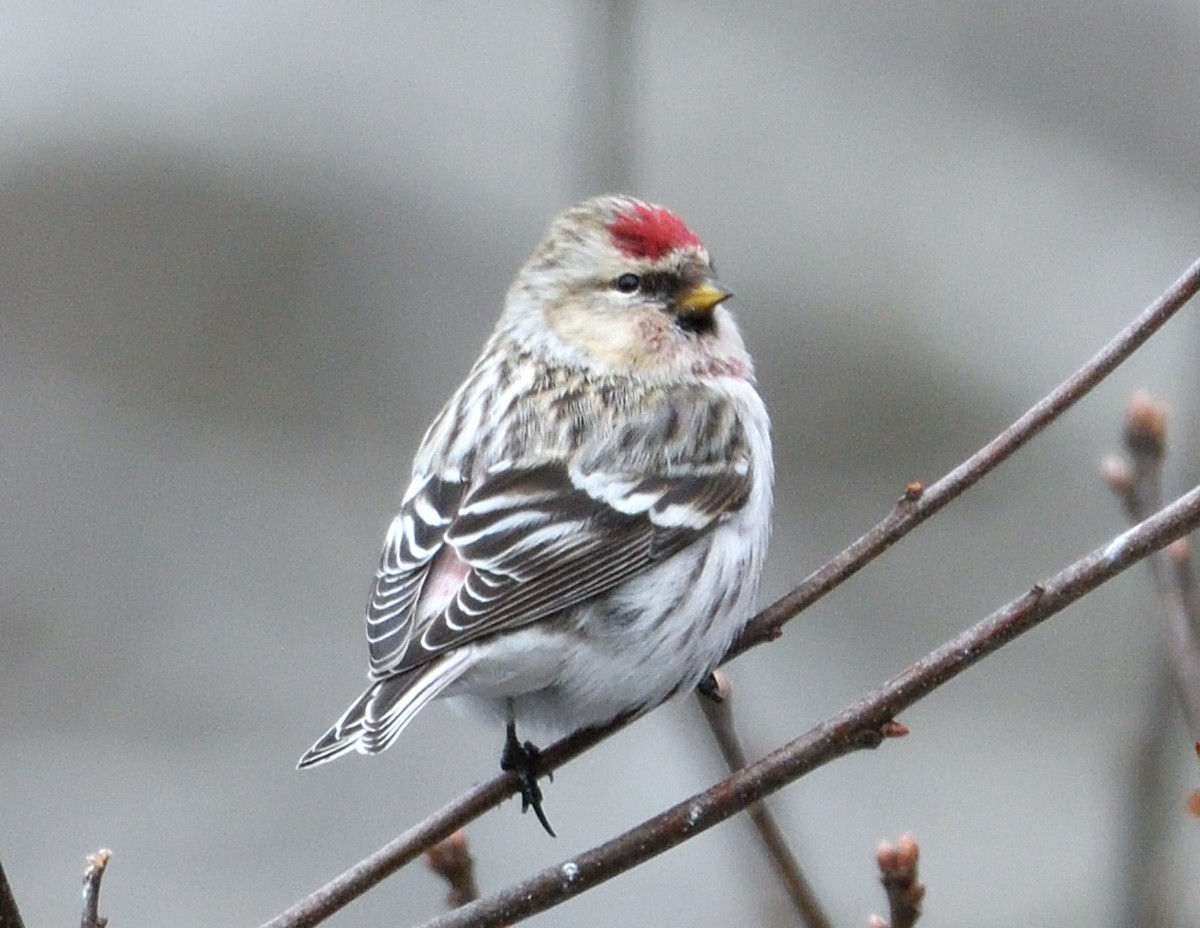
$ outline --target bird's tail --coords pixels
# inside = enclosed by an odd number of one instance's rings
[[[365,754],[379,753],[390,746],[420,709],[461,676],[470,663],[465,649],[447,654],[429,663],[397,673],[373,684],[350,706],[330,729],[303,755],[297,766],[302,769],[324,763],[353,750]]]

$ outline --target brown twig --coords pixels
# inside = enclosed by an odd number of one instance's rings
[[[1158,571],[1160,596],[1168,618],[1168,657],[1179,698],[1194,741],[1200,741],[1200,643],[1197,632],[1200,625],[1200,611],[1190,607],[1194,605],[1189,599],[1187,586],[1191,571],[1190,546],[1185,538],[1163,551]]]
[[[1173,819],[1162,799],[1171,790],[1173,745],[1169,741],[1169,729],[1162,724],[1177,704],[1165,653],[1160,651],[1148,673],[1149,695],[1141,712],[1145,720],[1136,725],[1124,749],[1128,757],[1128,786],[1123,792],[1125,809],[1124,836],[1118,846],[1134,850],[1112,861],[1116,869],[1114,882],[1121,886],[1123,914],[1114,924],[1127,928],[1165,928],[1173,922],[1167,915],[1168,901],[1160,890],[1160,882],[1164,867],[1165,839]]]
[[[426,849],[436,844],[517,792],[519,788],[519,774],[508,771],[478,784],[460,797],[404,832],[387,844],[264,924],[259,928],[308,928],[319,923],[419,856]],[[551,772],[623,728],[632,721],[631,715],[618,719],[604,727],[579,731],[543,749],[538,759],[539,771]]]
[[[1138,849],[1122,867],[1126,925],[1148,928],[1168,922],[1163,896],[1156,889],[1165,833],[1170,822],[1159,800],[1169,785],[1168,762],[1172,749],[1161,720],[1168,715],[1173,703],[1181,703],[1194,737],[1200,736],[1200,651],[1196,643],[1196,616],[1188,540],[1181,538],[1147,560],[1166,619],[1167,633],[1161,668],[1156,661],[1151,683],[1150,723],[1142,726],[1142,735],[1135,741],[1128,818],[1129,847]],[[1109,457],[1102,465],[1103,473],[1131,521],[1137,521],[1161,505],[1163,464],[1167,445],[1167,420],[1165,407],[1140,391],[1129,402],[1122,437],[1128,458]]]
[[[1191,568],[1190,546],[1185,538],[1156,554],[1148,562],[1167,621],[1167,659],[1194,742],[1200,740],[1200,646],[1197,631],[1200,626],[1200,611],[1197,607]],[[1162,504],[1162,469],[1167,443],[1166,410],[1146,394],[1138,392],[1129,403],[1124,430],[1124,444],[1129,457],[1128,463],[1113,458],[1105,462],[1104,470],[1110,486],[1119,497],[1131,521],[1138,521]]]
[[[925,888],[918,878],[919,847],[911,835],[904,835],[896,847],[882,842],[877,851],[876,859],[889,904],[890,921],[885,921],[878,916],[872,916],[869,922],[870,928],[913,928],[920,917]]]
[[[784,623],[840,584],[1006,459],[1093,388],[1167,322],[1200,288],[1200,258],[1158,298],[1074,374],[960,466],[926,490],[918,481],[910,484],[891,514],[791,591],[752,618],[726,655],[726,661],[757,645],[777,638]],[[307,928],[322,921],[436,843],[512,795],[519,787],[516,775],[508,773],[483,782],[265,924],[260,928]],[[539,768],[546,774],[625,727],[633,718],[625,716],[598,728],[579,732],[545,749],[539,759]]]
[[[885,739],[880,729],[902,711],[1004,645],[1066,607],[1143,558],[1200,525],[1200,485],[1147,520],[1086,555],[952,639],[873,692],[814,729],[703,792],[699,793],[607,842],[499,892],[427,922],[422,928],[492,928],[536,914],[638,865],[703,832],[787,784],[837,758],[859,749],[876,747]]]
[[[811,885],[791,850],[774,816],[765,802],[756,802],[747,807],[746,812],[803,924],[809,928],[830,928],[831,924]],[[747,758],[737,733],[733,717],[733,691],[731,683],[722,670],[713,673],[715,693],[698,693],[698,699],[707,722],[730,772],[735,772],[747,766]]]
[[[21,916],[13,893],[2,865],[0,862],[0,928],[24,928],[24,923]]]
[[[889,547],[981,479],[1028,442],[1099,383],[1161,327],[1200,290],[1200,260],[1195,261],[1179,279],[1078,370],[971,457],[926,489],[919,483],[911,483],[891,514],[862,537],[803,581],[797,587],[758,614],[747,624],[727,656],[727,660],[762,642],[777,638],[782,625],[868,564]]]
[[[109,849],[101,849],[93,854],[88,855],[83,880],[83,901],[81,921],[81,928],[105,928],[109,919],[98,914],[99,898],[101,881],[112,853]]]

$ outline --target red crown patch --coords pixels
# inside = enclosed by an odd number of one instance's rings
[[[640,204],[635,204],[627,211],[618,216],[608,227],[619,250],[628,256],[642,259],[657,260],[665,254],[682,247],[697,246],[701,244],[698,238],[677,215],[664,208]]]

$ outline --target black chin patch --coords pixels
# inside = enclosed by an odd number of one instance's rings
[[[692,312],[683,311],[676,313],[675,320],[677,327],[686,332],[697,335],[711,334],[715,328],[715,315],[710,311]]]

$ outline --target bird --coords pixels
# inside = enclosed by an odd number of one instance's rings
[[[589,198],[559,214],[507,292],[503,310],[476,363],[428,428],[414,458],[411,479],[388,530],[366,609],[369,687],[298,762],[303,769],[354,751],[370,755],[386,750],[434,697],[448,697],[506,726],[501,768],[518,771],[522,803],[554,835],[542,806],[536,744],[519,739],[516,726],[547,739],[651,709],[674,695],[703,685],[753,611],[769,537],[774,472],[768,411],[757,390],[754,368],[704,244],[675,212],[633,196],[612,194]]]

